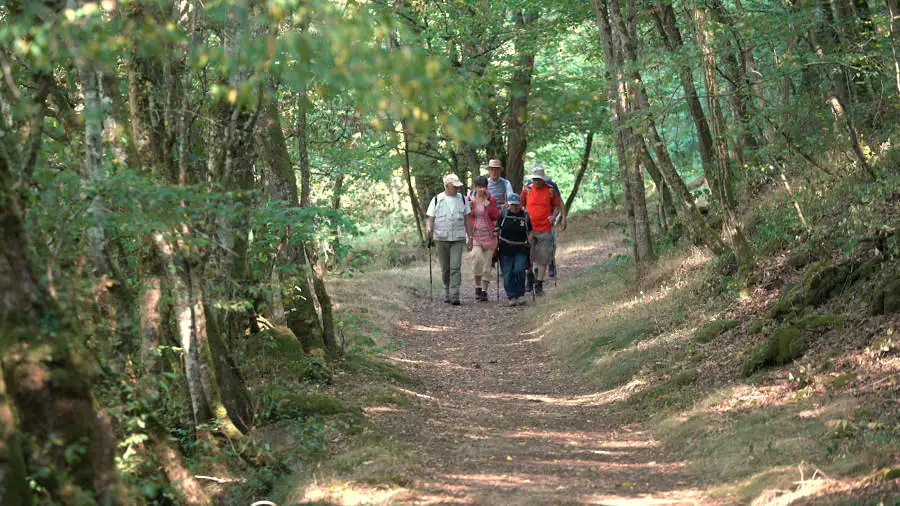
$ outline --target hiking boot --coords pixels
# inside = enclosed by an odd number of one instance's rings
[[[482,296],[481,301],[486,302],[490,299],[489,298],[488,290],[484,289],[482,289]]]
[[[556,278],[556,273],[557,275],[555,261],[551,261],[548,268],[548,274],[549,278]]]
[[[477,287],[475,289],[475,300],[478,301],[482,301],[482,297],[483,291],[481,288]]]
[[[543,296],[544,294],[543,285],[543,281],[539,280],[538,279],[535,283],[534,288],[534,292],[536,296]]]
[[[514,297],[509,299],[508,304],[511,307],[517,306],[519,298],[518,297]]]
[[[457,306],[461,305],[461,304],[460,300],[456,299],[451,302],[452,305]]]
[[[527,305],[527,299],[526,297],[522,297],[517,299],[516,304],[518,306],[523,306]]]
[[[449,294],[445,294],[443,299],[443,303],[447,303],[447,304],[451,303],[451,300]]]

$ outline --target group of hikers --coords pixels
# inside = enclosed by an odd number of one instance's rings
[[[493,159],[488,162],[488,176],[479,175],[475,179],[472,191],[465,197],[462,192],[463,184],[455,173],[443,177],[444,191],[432,198],[427,209],[426,231],[430,246],[434,244],[440,262],[444,292],[444,303],[460,305],[461,266],[464,248],[472,253],[472,258],[476,301],[487,301],[493,264],[498,264],[510,306],[526,305],[526,293],[531,292],[537,296],[544,295],[544,280],[556,276],[555,255],[556,248],[555,231],[557,224],[563,232],[566,227],[566,214],[558,188],[538,162],[530,166],[525,186],[519,195],[514,192],[511,183],[500,175],[502,165],[500,160]]]

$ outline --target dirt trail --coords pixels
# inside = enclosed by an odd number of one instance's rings
[[[684,462],[676,455],[666,454],[640,425],[620,426],[610,413],[607,396],[580,384],[577,373],[568,371],[546,351],[536,334],[516,327],[516,316],[535,306],[510,308],[496,302],[493,283],[491,303],[474,302],[469,278],[464,277],[464,305],[457,307],[426,299],[415,308],[413,321],[402,322],[402,345],[389,355],[422,382],[411,394],[418,400],[407,407],[370,413],[373,421],[413,448],[420,474],[413,489],[392,497],[391,504],[642,504],[708,504],[713,502],[698,492]],[[606,260],[609,251],[594,247],[560,259],[560,271],[574,277],[580,267]],[[556,289],[550,282],[547,297],[564,288],[565,282]]]

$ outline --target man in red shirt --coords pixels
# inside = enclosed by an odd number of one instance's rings
[[[542,165],[535,162],[530,168],[530,173],[526,178],[532,180],[532,185],[526,187],[520,195],[522,204],[530,215],[533,231],[531,248],[532,260],[538,269],[537,278],[534,283],[535,295],[543,295],[543,282],[546,276],[548,266],[553,256],[553,245],[552,226],[560,212],[562,202],[558,193],[546,183],[548,178]]]

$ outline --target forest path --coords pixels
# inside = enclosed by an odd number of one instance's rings
[[[692,486],[696,482],[680,457],[664,452],[641,425],[620,425],[609,408],[612,394],[588,387],[541,343],[540,329],[525,329],[520,315],[539,310],[542,298],[523,307],[508,308],[503,297],[497,303],[495,280],[491,284],[491,302],[474,302],[471,278],[464,269],[462,306],[450,306],[439,299],[419,301],[408,321],[402,322],[398,347],[389,353],[390,358],[422,383],[407,393],[417,399],[407,406],[367,413],[373,421],[412,449],[419,474],[414,487],[390,498],[390,504],[525,504],[529,505],[572,504],[642,505],[715,503]],[[582,268],[605,261],[621,247],[621,240],[611,240],[561,249],[558,258],[562,283],[544,283],[548,299],[565,287],[565,278],[574,279]],[[443,293],[437,280],[434,293]]]

